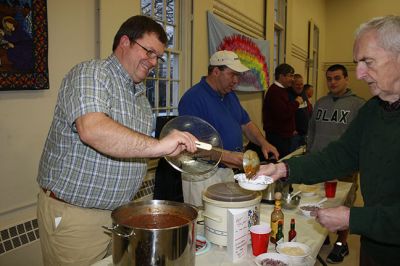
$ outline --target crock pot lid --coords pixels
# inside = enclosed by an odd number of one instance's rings
[[[204,196],[214,200],[228,202],[238,202],[251,200],[257,198],[257,193],[253,191],[246,190],[240,187],[237,183],[233,182],[227,182],[223,183],[219,183],[209,186],[204,193]]]

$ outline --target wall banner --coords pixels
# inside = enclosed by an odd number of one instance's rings
[[[11,90],[40,90],[49,88],[48,59],[48,43],[47,20],[47,4],[46,0],[26,0],[12,1],[0,0],[0,91]]]
[[[221,22],[210,12],[208,12],[208,21],[209,57],[218,50],[227,50],[234,51],[239,57],[242,63],[248,67],[251,71],[246,72],[241,76],[240,81],[236,89],[239,91],[263,91],[267,89],[269,85],[269,69],[267,65],[269,57],[269,41],[260,39],[255,39],[244,35]]]

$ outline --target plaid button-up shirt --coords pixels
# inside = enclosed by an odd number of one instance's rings
[[[72,69],[63,80],[59,93],[54,116],[39,165],[38,182],[41,187],[51,190],[59,198],[71,204],[83,207],[105,209],[111,210],[126,203],[131,200],[139,188],[146,173],[147,167],[147,160],[142,158],[128,159],[113,158],[98,152],[89,146],[81,142],[75,126],[75,120],[82,115],[92,112],[102,112],[117,122],[133,130],[149,135],[152,129],[152,114],[151,107],[145,95],[145,88],[143,84],[134,84],[132,80],[114,55],[104,60],[93,60],[79,64]]]

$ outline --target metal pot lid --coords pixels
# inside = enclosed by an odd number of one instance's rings
[[[213,200],[227,202],[239,202],[252,200],[256,198],[260,194],[255,191],[246,190],[240,187],[237,183],[233,182],[227,182],[223,183],[219,183],[209,186],[204,193],[203,196]]]
[[[222,157],[222,141],[218,132],[213,126],[204,120],[198,117],[185,115],[176,117],[170,120],[165,124],[160,133],[160,139],[168,135],[171,131],[175,129],[188,132],[195,136],[199,141],[212,145],[212,150],[199,149],[194,153],[190,153],[185,151],[176,156],[165,156],[165,158],[169,164],[177,170],[188,175],[182,175],[182,178],[191,181],[205,180],[213,175],[206,175],[216,169]]]

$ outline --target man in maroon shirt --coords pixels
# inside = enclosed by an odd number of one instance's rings
[[[265,96],[263,106],[263,126],[267,140],[278,149],[279,154],[281,158],[290,153],[291,140],[295,131],[295,114],[300,104],[303,104],[303,99],[299,96],[295,98],[295,101],[290,101],[288,95],[288,90],[292,85],[294,77],[294,68],[287,64],[281,64],[275,68],[275,81],[269,88]]]

